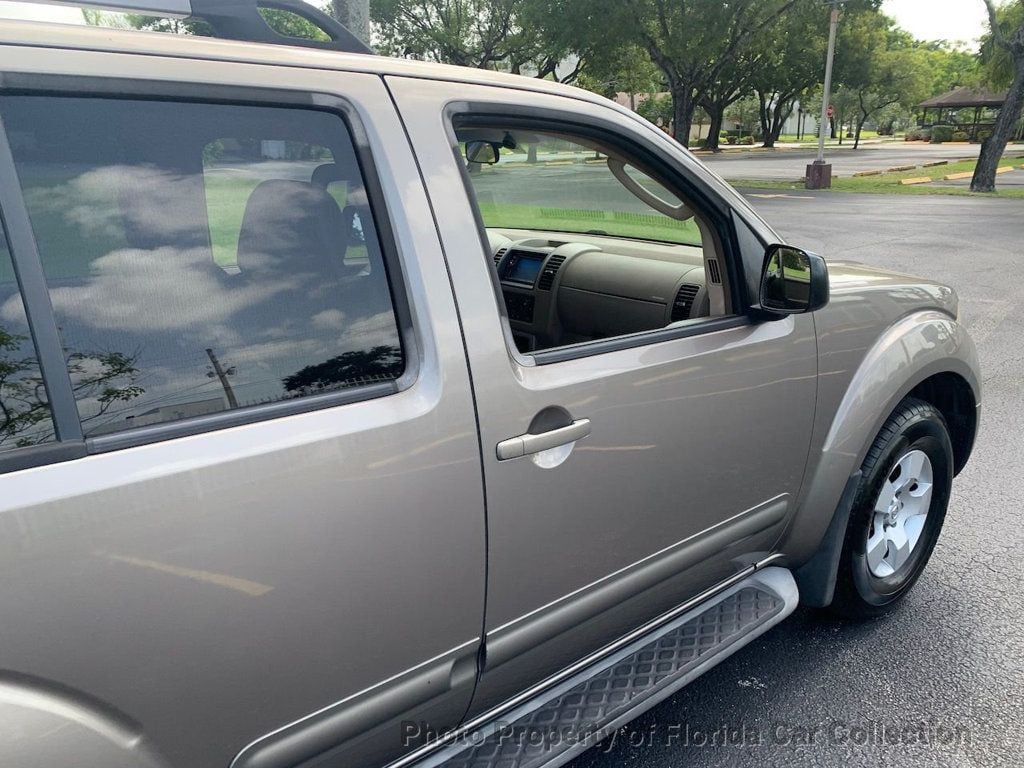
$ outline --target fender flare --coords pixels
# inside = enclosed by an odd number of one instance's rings
[[[31,676],[5,672],[0,674],[0,764],[28,768],[164,768],[169,766],[157,753],[142,734],[141,726],[111,707],[80,692]]]
[[[980,406],[979,364],[975,345],[963,327],[946,312],[927,310],[904,316],[884,331],[859,364],[833,417],[819,451],[811,458],[799,508],[778,547],[796,567],[795,572],[804,605],[823,607],[831,603],[841,549],[862,463],[872,443],[886,420],[901,400],[920,384],[936,374],[955,373],[966,381],[974,397],[976,406]]]

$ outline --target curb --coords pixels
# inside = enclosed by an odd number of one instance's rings
[[[956,180],[968,179],[973,177],[973,171],[966,172],[961,172],[950,174],[945,175],[942,179],[947,181]]]
[[[880,170],[870,170],[868,171],[855,172],[852,177],[864,177],[880,175],[884,172]]]
[[[905,166],[899,166],[888,168],[885,173],[903,172],[913,170],[918,166],[914,165],[907,165]]]
[[[946,165],[950,162],[947,160],[939,160],[941,161],[936,161],[923,164],[924,168],[934,167]]]
[[[916,185],[928,183],[932,182],[932,177],[915,177],[913,178],[906,178],[900,180],[900,184],[904,186]]]

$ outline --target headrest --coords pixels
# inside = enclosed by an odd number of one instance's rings
[[[307,182],[284,180],[267,180],[258,185],[250,195],[244,213],[238,245],[238,265],[243,273],[279,273],[288,276],[320,270],[326,280],[341,268],[347,240],[343,216],[335,199],[324,189]]]
[[[312,184],[321,188],[325,189],[332,183],[345,180],[341,166],[335,163],[328,163],[319,166],[313,170],[311,181]]]

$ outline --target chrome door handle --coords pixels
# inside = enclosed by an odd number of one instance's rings
[[[580,419],[567,426],[555,429],[539,434],[525,434],[505,440],[497,444],[497,459],[502,461],[521,457],[564,445],[581,439],[591,434],[591,423],[589,419]]]

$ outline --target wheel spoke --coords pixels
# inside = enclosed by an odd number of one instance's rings
[[[901,459],[899,463],[903,470],[903,472],[900,478],[904,487],[914,481],[920,480],[924,470],[925,464],[928,460],[926,454],[918,449],[907,454]]]
[[[878,495],[874,507],[874,512],[884,514],[888,512],[893,501],[897,488],[895,484],[887,480]]]
[[[887,542],[885,533],[881,523],[876,523],[875,528],[875,533],[868,541],[866,547],[866,556],[868,565],[872,572],[876,572],[878,568],[882,565],[887,551]]]
[[[926,515],[916,515],[907,519],[903,527],[908,541],[910,551],[912,552],[918,541],[923,530],[926,519]]]
[[[888,541],[888,556],[886,559],[887,564],[895,571],[899,569],[907,560],[910,554],[911,548],[910,542],[905,529],[901,523],[887,529],[886,537]]]

